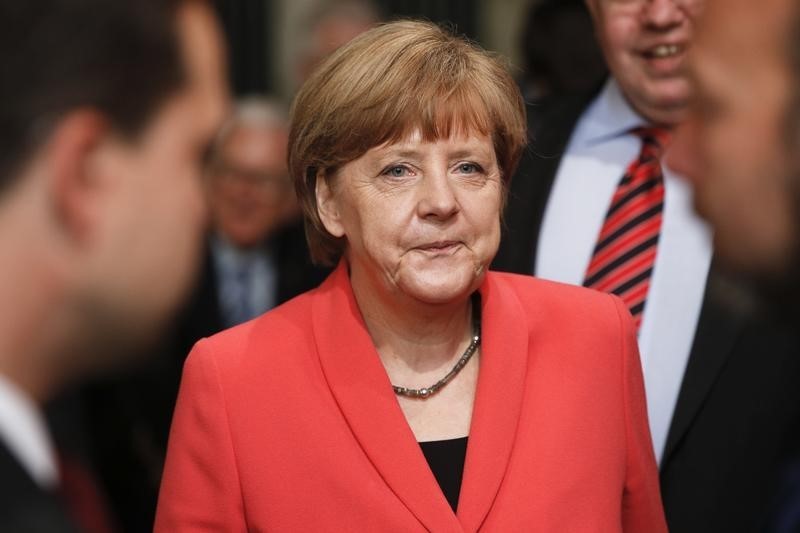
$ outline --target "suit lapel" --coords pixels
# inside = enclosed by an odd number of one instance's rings
[[[4,443],[0,440],[0,531],[52,532],[57,533],[76,533],[77,529],[68,517],[66,510],[53,492],[42,489],[16,459]]]
[[[323,371],[333,395],[355,437],[373,465],[393,492],[428,530],[440,532],[461,532],[461,527],[443,495],[399,406],[387,376],[367,331],[351,290],[346,265],[342,263],[315,295],[312,311],[314,334]]]
[[[575,126],[583,111],[596,96],[597,91],[588,94],[527,105],[529,137],[529,145],[523,154],[519,167],[512,180],[508,198],[504,233],[500,248],[492,267],[498,270],[527,274],[533,273],[540,229],[548,199],[563,155]]]
[[[661,464],[662,471],[667,465],[672,454],[687,431],[711,390],[728,357],[732,351],[741,333],[744,317],[733,312],[730,305],[726,305],[725,294],[727,290],[724,279],[718,274],[713,264],[706,285],[706,290],[695,336],[671,424]]]
[[[190,300],[186,306],[180,318],[179,331],[182,335],[181,355],[184,356],[198,339],[209,336],[218,332],[225,328],[225,322],[219,302],[218,275],[211,247],[207,246],[204,255],[199,277]]]
[[[490,275],[481,290],[482,298],[482,342],[480,356],[480,370],[458,509],[458,516],[466,532],[478,531],[491,508],[505,474],[512,450],[522,405],[528,353],[528,338],[526,328],[518,326],[524,311],[515,295],[506,286],[498,285]]]

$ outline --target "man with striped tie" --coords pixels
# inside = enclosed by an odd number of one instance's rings
[[[587,95],[561,95],[528,109],[532,144],[511,184],[504,237],[494,267],[587,286],[619,295],[637,322],[653,444],[660,463],[662,495],[671,532],[752,531],[763,515],[776,485],[775,477],[787,446],[787,439],[800,420],[800,366],[796,339],[773,326],[743,315],[729,304],[726,281],[717,273],[709,230],[693,211],[689,186],[662,162],[675,126],[684,119],[690,94],[685,64],[694,25],[704,3],[700,0],[586,0],[611,76],[597,91]]]

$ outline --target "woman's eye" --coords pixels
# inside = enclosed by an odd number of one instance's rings
[[[472,163],[462,163],[458,166],[458,170],[463,173],[475,173],[480,171],[480,167],[476,164]]]
[[[403,166],[398,165],[392,166],[384,170],[383,174],[387,175],[391,177],[397,177],[397,178],[406,176],[408,173],[408,169]]]

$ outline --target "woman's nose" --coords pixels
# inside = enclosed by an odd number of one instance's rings
[[[444,220],[449,218],[456,214],[459,210],[459,206],[453,184],[446,170],[428,172],[421,181],[421,185],[419,193],[418,208],[419,216],[423,218],[432,218]]]

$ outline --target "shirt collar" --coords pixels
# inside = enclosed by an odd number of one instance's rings
[[[43,488],[50,489],[58,485],[58,473],[54,447],[42,413],[32,399],[6,377],[0,374],[0,437],[11,453],[36,482]]]
[[[647,120],[640,116],[629,104],[614,77],[609,78],[597,98],[592,102],[584,115],[582,127],[581,140],[587,144],[596,144],[628,134],[632,129],[648,124]]]

